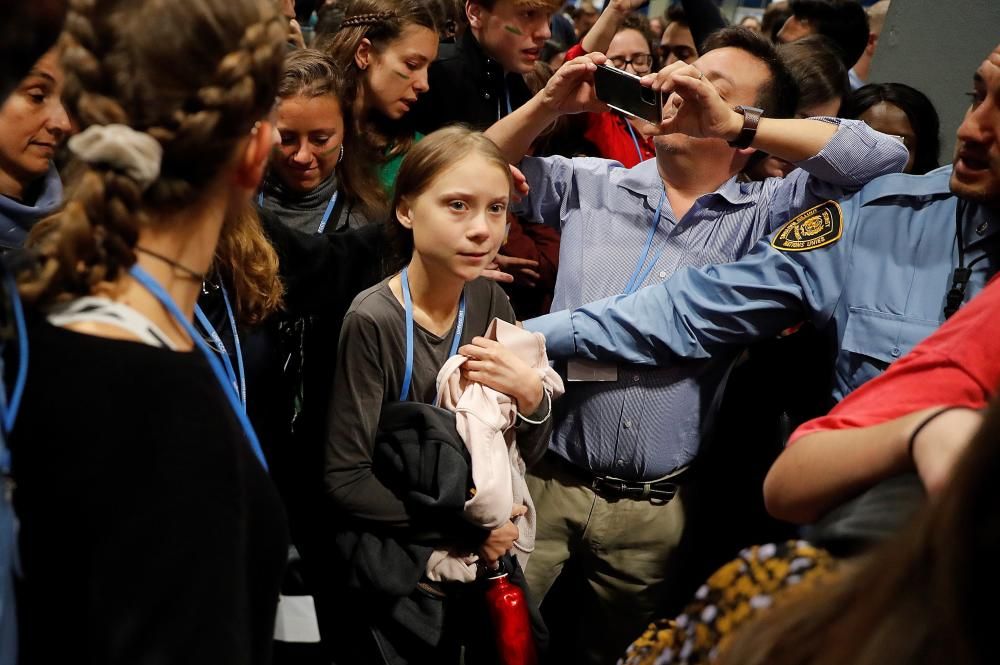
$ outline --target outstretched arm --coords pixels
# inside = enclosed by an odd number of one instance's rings
[[[615,35],[629,13],[647,3],[649,0],[611,0],[594,25],[585,35],[580,45],[585,53],[596,52],[605,53]]]

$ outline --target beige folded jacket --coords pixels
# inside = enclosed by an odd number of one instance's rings
[[[455,412],[457,430],[470,452],[474,493],[464,506],[465,517],[474,524],[489,529],[501,526],[510,518],[515,505],[524,505],[528,512],[514,520],[519,530],[519,538],[514,544],[514,552],[523,569],[530,553],[534,550],[535,528],[535,511],[525,480],[525,465],[515,441],[516,405],[511,397],[475,382],[466,381],[459,370],[468,358],[456,354],[446,362],[437,376],[438,398],[436,405]],[[538,372],[545,389],[553,399],[563,394],[564,388],[561,378],[548,364],[544,338],[540,333],[532,333],[499,319],[494,319],[484,337],[500,343]],[[478,555],[465,555],[440,549],[432,554],[427,566],[427,575],[430,580],[471,582],[475,580]]]

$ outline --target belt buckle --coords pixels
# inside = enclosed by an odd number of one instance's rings
[[[624,480],[607,476],[594,476],[591,483],[591,488],[595,493],[605,495],[603,494],[611,495],[611,498],[624,498],[626,495],[626,486]]]

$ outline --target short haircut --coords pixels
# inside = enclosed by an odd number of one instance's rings
[[[820,35],[812,35],[794,42],[778,45],[777,50],[796,83],[799,90],[798,110],[836,99],[839,107],[850,88],[847,70],[836,48],[829,39]]]
[[[761,32],[773,42],[777,41],[776,35],[780,31],[788,17],[791,16],[791,11],[786,0],[778,0],[768,5],[763,14],[761,26]]]
[[[678,5],[672,5],[667,10],[665,14],[667,23],[677,23],[685,27],[689,26],[688,18],[682,6]]]
[[[860,3],[854,0],[790,0],[790,7],[793,15],[797,18],[809,21],[815,27],[815,32],[828,38],[838,47],[845,65],[849,68],[853,67],[864,52],[868,42],[869,31],[868,16]]]
[[[770,80],[761,86],[756,103],[769,117],[782,118],[789,118],[794,116],[798,103],[799,91],[794,79],[775,47],[768,39],[759,33],[745,28],[735,26],[723,28],[713,33],[706,39],[701,52],[705,53],[720,48],[735,48],[745,51],[765,64],[770,73]]]

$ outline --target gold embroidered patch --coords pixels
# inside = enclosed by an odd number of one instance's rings
[[[837,201],[830,200],[801,213],[784,225],[771,240],[771,246],[782,251],[810,251],[836,242],[841,238],[843,231],[843,213]]]

